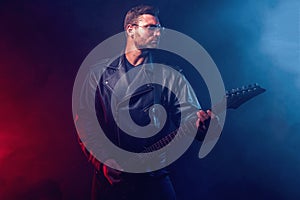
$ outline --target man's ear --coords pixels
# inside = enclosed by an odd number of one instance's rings
[[[133,26],[129,24],[128,24],[126,28],[126,32],[128,36],[132,38],[133,36],[133,31],[134,33]]]

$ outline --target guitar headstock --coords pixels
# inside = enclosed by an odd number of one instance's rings
[[[246,86],[244,86],[240,88],[233,89],[229,91],[226,91],[227,109],[235,109],[249,100],[258,95],[261,94],[267,90],[261,87],[257,84],[257,83]]]

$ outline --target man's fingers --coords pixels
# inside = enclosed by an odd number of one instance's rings
[[[106,177],[108,181],[111,185],[113,185],[120,182],[121,180],[121,178],[117,177],[109,176],[107,177]]]
[[[119,164],[113,159],[108,159],[107,162],[106,160],[104,164],[108,166],[110,166],[114,169],[116,169],[120,171],[124,171],[123,170]]]
[[[197,129],[198,128],[200,128],[204,130],[207,129],[207,126],[209,122],[210,116],[205,111],[201,110],[200,109],[197,113],[198,118],[196,122]]]
[[[203,122],[208,119],[209,119],[210,116],[205,112],[205,111],[201,110],[197,112],[197,115],[201,122]]]
[[[216,115],[210,110],[207,110],[206,112],[202,110],[201,110],[197,112],[197,115],[199,119],[200,117],[201,121],[206,120],[210,118],[214,119],[215,117],[216,119]]]
[[[213,119],[217,116],[210,110],[207,110],[207,114]]]
[[[113,179],[116,180],[120,180],[121,178],[120,177],[120,173],[122,172],[118,171],[117,171],[113,169],[109,170],[108,171],[108,176]]]
[[[110,168],[108,171],[109,174],[113,176],[117,176],[121,174],[121,171]]]
[[[196,122],[196,127],[202,129],[203,131],[207,130],[211,123],[212,127],[213,126],[219,125],[219,120],[218,116],[214,114],[211,110],[207,110],[206,112],[202,110],[199,110],[197,113],[198,118]]]
[[[208,110],[207,112],[209,116],[210,116],[213,121],[219,123],[219,119],[220,120],[218,116],[219,115],[214,114],[211,110]]]
[[[112,183],[112,185],[121,181],[121,175],[120,177],[121,171],[116,170],[107,166],[103,166],[103,171],[104,175],[109,182],[111,185]]]

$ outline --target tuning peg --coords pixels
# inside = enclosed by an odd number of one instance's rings
[[[243,85],[241,88],[241,90],[242,92],[247,90],[247,88]]]
[[[258,83],[255,83],[254,86],[255,89],[260,87]]]
[[[242,89],[240,88],[236,88],[235,90],[235,94],[238,95],[241,93]]]

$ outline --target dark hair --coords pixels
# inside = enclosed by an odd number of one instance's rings
[[[128,24],[132,24],[137,23],[137,20],[140,15],[147,14],[154,15],[152,16],[158,17],[159,12],[158,8],[148,5],[141,5],[134,7],[129,10],[126,15],[124,21],[124,29],[125,31]]]

